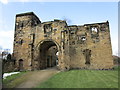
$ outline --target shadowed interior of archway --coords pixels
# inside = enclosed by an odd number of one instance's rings
[[[56,55],[58,51],[57,45],[52,41],[44,41],[40,46],[39,50],[40,50],[39,56],[40,54],[40,58],[39,61],[40,59],[39,63],[39,67],[40,69],[44,69],[56,66],[58,63],[58,56]]]

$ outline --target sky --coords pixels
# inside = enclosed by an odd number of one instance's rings
[[[6,48],[11,50],[12,53],[13,49],[14,32],[15,28],[15,18],[16,14],[28,12],[33,12],[38,16],[42,23],[43,22],[48,21],[52,21],[55,19],[62,19],[60,20],[66,19],[70,22],[67,23],[70,25],[81,25],[93,23],[97,23],[104,22],[108,20],[110,25],[110,29],[111,39],[112,45],[113,55],[118,55],[118,2],[79,2],[41,2],[32,2],[29,0],[24,0],[26,1],[20,0],[18,1],[20,2],[8,2],[8,0],[1,0],[0,5],[0,47],[4,48],[2,49],[6,49]]]

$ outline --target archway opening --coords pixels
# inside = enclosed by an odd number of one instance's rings
[[[40,44],[39,53],[40,58],[39,56],[40,59],[39,60],[39,67],[40,69],[44,69],[57,66],[58,64],[58,48],[56,44],[52,41],[45,41]]]

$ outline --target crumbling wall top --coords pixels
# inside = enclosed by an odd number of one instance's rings
[[[106,22],[96,23],[88,24],[84,24],[84,26],[93,25],[97,25],[106,24],[110,23],[107,21]]]
[[[29,12],[25,13],[18,14],[15,16],[21,16],[29,15],[33,15],[37,16],[32,12]]]
[[[37,17],[38,16],[33,13],[35,12],[29,12],[25,13],[17,14],[16,17],[26,16],[31,15],[29,16],[34,16],[35,18],[39,20],[39,22],[41,22],[39,18]]]

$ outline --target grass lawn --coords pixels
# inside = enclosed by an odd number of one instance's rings
[[[36,87],[37,88],[118,88],[118,71],[116,70],[107,70],[109,71],[105,70],[72,70],[65,72],[61,72],[55,75],[49,79],[45,82],[44,82]]]
[[[21,72],[17,74],[13,74],[13,75],[6,77],[6,79],[3,79],[3,86],[4,86],[4,88],[12,88],[19,84],[23,81],[23,79],[17,79],[19,77],[22,75],[27,72]],[[17,79],[17,80],[16,79]]]

